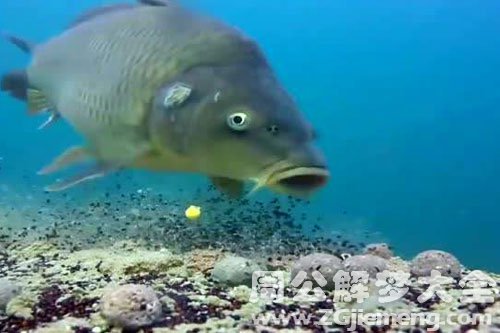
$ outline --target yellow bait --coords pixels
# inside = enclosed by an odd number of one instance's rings
[[[202,207],[194,206],[193,205],[186,209],[185,214],[186,217],[191,220],[196,220],[200,218],[201,214],[201,208]]]

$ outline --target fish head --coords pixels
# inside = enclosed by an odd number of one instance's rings
[[[268,187],[275,191],[291,195],[302,196],[312,193],[327,183],[329,173],[325,159],[314,143],[314,131],[310,124],[305,120],[292,99],[281,86],[269,68],[264,66],[232,65],[234,66],[202,67],[193,69],[161,88],[156,98],[152,132],[162,147],[167,150],[174,150],[187,158],[194,171],[206,174],[212,177],[221,177],[242,181],[252,181],[256,183],[255,189]],[[172,90],[185,89],[172,99]]]

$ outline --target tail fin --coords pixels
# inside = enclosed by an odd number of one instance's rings
[[[0,86],[0,90],[9,93],[11,96],[23,101],[27,101],[27,91],[29,87],[28,77],[27,76],[26,71],[22,70],[18,70],[12,72],[5,75],[1,78]]]

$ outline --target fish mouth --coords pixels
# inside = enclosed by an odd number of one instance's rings
[[[330,178],[330,172],[324,167],[315,166],[307,167],[299,166],[301,167],[291,167],[275,172],[268,180],[267,185],[273,189],[290,194],[301,195],[307,195],[325,186]]]

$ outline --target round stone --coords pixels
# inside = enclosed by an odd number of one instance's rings
[[[108,323],[113,326],[131,330],[151,325],[159,319],[162,313],[162,307],[160,301],[152,288],[148,286],[142,285],[128,284],[107,290],[102,297],[101,302],[101,313]]]
[[[246,258],[235,256],[229,256],[216,263],[212,272],[212,278],[217,282],[226,286],[234,287],[242,285],[251,286],[253,273],[258,271],[262,271],[262,268],[254,261]]]
[[[0,311],[5,311],[6,308],[8,303],[15,297],[21,293],[21,287],[20,287],[15,283],[9,280],[5,279],[0,279]]]
[[[431,276],[431,271],[434,270],[440,271],[441,275],[456,278],[460,278],[461,274],[461,265],[457,258],[451,254],[443,251],[435,250],[428,250],[430,251],[425,251],[417,255],[410,263],[410,269],[412,274],[419,277],[427,277]]]
[[[344,261],[344,266],[347,271],[351,272],[355,271],[368,273],[371,278],[375,278],[377,273],[387,270],[387,260],[378,256],[368,254],[358,255],[352,256],[348,258]]]
[[[296,261],[292,269],[291,276],[292,285],[298,284],[299,281],[294,281],[297,276],[300,280],[303,277],[310,281],[315,285],[325,289],[326,290],[330,290],[334,289],[334,283],[333,279],[336,273],[343,268],[341,259],[333,255],[324,253],[314,253],[309,255],[302,257]],[[312,273],[316,271],[321,274],[327,282],[326,286],[321,285],[324,283],[319,283]]]
[[[377,243],[373,244],[370,244],[366,246],[364,250],[364,254],[368,254],[378,256],[385,259],[389,259],[393,257],[394,257],[394,255],[392,251],[386,243]]]

